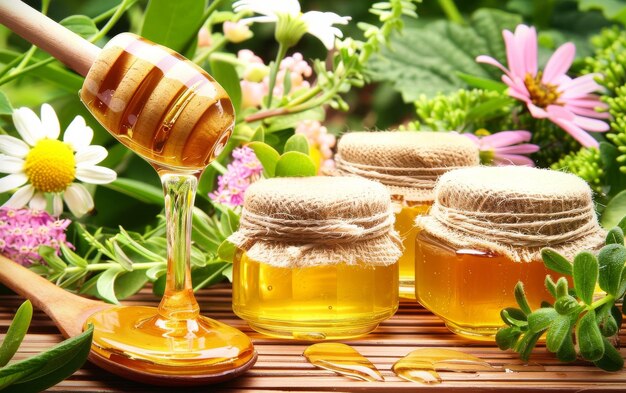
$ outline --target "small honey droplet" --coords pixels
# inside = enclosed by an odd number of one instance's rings
[[[442,380],[436,370],[444,370],[458,372],[466,372],[493,371],[494,369],[489,363],[475,356],[462,352],[448,349],[430,348],[423,348],[411,352],[393,365],[392,369],[399,377],[409,381],[430,384],[442,383]]]
[[[545,371],[545,367],[543,365],[536,363],[529,363],[527,364],[508,364],[503,366],[504,370],[509,373],[514,372],[541,372]]]
[[[348,345],[339,343],[320,343],[309,346],[303,354],[310,363],[318,367],[332,371],[350,378],[371,382],[384,381],[383,376],[372,363],[353,348]]]
[[[330,310],[334,309],[333,308],[332,305],[329,305],[328,308]]]
[[[268,292],[269,291],[272,291],[273,289],[273,288],[271,285],[267,287]]]

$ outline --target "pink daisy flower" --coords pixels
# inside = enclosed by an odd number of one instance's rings
[[[512,97],[525,102],[532,116],[539,119],[548,119],[566,131],[585,147],[598,147],[598,142],[586,132],[606,132],[610,126],[600,119],[607,119],[610,115],[606,112],[596,112],[597,108],[604,109],[608,106],[601,102],[598,96],[592,94],[602,88],[594,80],[595,74],[589,74],[573,79],[566,75],[575,57],[575,44],[565,43],[557,49],[548,61],[543,71],[537,69],[537,36],[535,28],[519,24],[513,33],[504,29],[503,34],[506,48],[508,69],[492,57],[483,55],[477,57],[476,61],[496,66],[504,72],[502,79],[509,87],[508,94]]]
[[[494,164],[498,166],[512,165],[535,166],[534,162],[524,154],[536,153],[539,149],[538,145],[526,143],[521,143],[530,141],[531,137],[531,133],[527,131],[504,131],[481,137],[469,133],[461,134],[473,140],[479,148],[480,152],[481,163],[486,164]]]

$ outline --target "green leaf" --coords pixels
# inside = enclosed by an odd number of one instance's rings
[[[87,39],[98,33],[98,29],[92,19],[86,16],[82,15],[73,15],[66,18],[59,22],[59,23],[80,36]]]
[[[626,190],[623,190],[616,195],[610,199],[602,213],[600,221],[601,225],[606,229],[616,227],[626,215]]]
[[[520,354],[520,358],[525,361],[528,361],[531,353],[542,333],[531,333],[529,332],[524,335],[521,340],[518,341],[514,349]]]
[[[213,78],[222,86],[229,95],[236,112],[238,112],[241,108],[242,94],[239,77],[235,68],[231,63],[223,62],[224,61],[211,60],[210,65]]]
[[[607,233],[605,244],[619,244],[624,245],[624,233],[622,229],[618,226],[613,228]]]
[[[541,251],[541,255],[545,265],[549,269],[559,273],[568,275],[572,275],[572,266],[571,262],[567,260],[564,256],[560,255],[557,251],[550,248],[543,248]]]
[[[227,240],[224,240],[220,245],[217,252],[219,258],[224,261],[231,262],[232,262],[236,251],[237,251],[237,247],[233,244]]]
[[[576,312],[580,312],[582,306],[580,306],[577,300],[573,297],[569,295],[565,295],[558,298],[554,305],[554,309],[561,315],[568,315]]]
[[[528,315],[528,326],[530,331],[536,333],[541,332],[549,327],[553,320],[559,316],[556,310],[551,308],[540,308]]]
[[[605,338],[603,338],[604,352],[603,356],[598,360],[594,362],[594,365],[606,371],[621,371],[624,366],[624,360],[620,352]]]
[[[63,272],[67,266],[65,262],[57,255],[57,251],[53,248],[48,246],[43,245],[38,247],[38,252],[51,269],[57,272]]]
[[[308,155],[309,153],[309,145],[307,140],[305,136],[301,134],[295,134],[289,138],[286,142],[284,148],[284,152],[292,151],[296,151]]]
[[[255,131],[251,139],[251,141],[265,142],[265,133],[264,128],[263,126],[259,126]]]
[[[550,352],[557,352],[564,342],[567,336],[570,335],[571,337],[571,320],[569,316],[563,315],[558,315],[552,322],[549,327],[547,334],[546,341],[546,346]]]
[[[622,231],[623,234],[626,230],[626,216],[624,216],[619,222],[617,225]]]
[[[39,392],[57,384],[71,375],[84,364],[90,351],[93,332],[93,328],[91,325],[86,331],[79,335],[71,338],[35,356],[0,369],[0,389],[5,393],[16,393]]]
[[[491,79],[483,78],[461,72],[457,72],[457,76],[469,86],[475,88],[500,92],[504,92],[508,87],[507,85],[501,82]]]
[[[514,292],[515,298],[522,312],[527,315],[531,313],[532,311],[528,303],[524,289],[523,283],[519,280],[515,287]]]
[[[192,280],[192,284],[195,291],[210,286],[219,282],[223,281],[225,277],[222,273],[228,266],[233,266],[230,262],[209,263],[206,267],[194,270]]]
[[[519,328],[515,326],[504,328],[499,329],[495,337],[498,347],[502,350],[513,348],[517,342],[521,334],[521,332]]]
[[[118,300],[115,293],[115,282],[117,278],[124,270],[122,267],[114,267],[104,271],[104,272],[99,275],[97,281],[96,286],[97,292],[99,297],[108,302],[115,304],[119,304]]]
[[[591,361],[598,361],[604,356],[604,347],[603,338],[596,322],[595,310],[588,310],[585,314],[579,321],[576,327],[576,332],[577,342],[579,346],[581,356],[586,360]]]
[[[0,91],[0,115],[11,115],[13,111],[13,109],[9,100],[5,93]]]
[[[62,254],[67,261],[71,264],[78,267],[86,268],[88,264],[86,260],[77,254],[67,247],[65,243],[60,243],[60,247]]]
[[[574,286],[577,296],[587,304],[590,305],[593,301],[593,296],[598,278],[598,262],[595,256],[589,252],[581,252],[575,256],[573,267],[573,278]]]
[[[30,73],[33,76],[50,82],[66,91],[76,94],[77,91],[81,89],[84,79],[84,78],[68,70],[57,65],[51,64],[38,68],[36,72]],[[0,49],[0,62],[5,64],[10,62],[23,54],[4,49]]]
[[[368,72],[374,80],[391,82],[396,90],[400,92],[405,102],[415,101],[422,94],[433,96],[440,92],[445,94],[468,86],[458,75],[461,73],[483,79],[499,79],[501,71],[494,67],[477,63],[474,59],[479,55],[490,55],[503,62],[506,60],[502,35],[503,28],[513,30],[522,20],[520,16],[492,9],[478,9],[471,17],[468,25],[464,26],[450,21],[434,21],[417,28],[407,27],[399,34],[392,35],[389,47],[383,47],[380,53],[372,56],[368,64]]]
[[[550,275],[547,275],[544,282],[546,288],[551,295],[555,298],[557,297],[556,290],[556,284],[552,279]]]
[[[614,296],[616,296],[618,292],[620,292],[624,284],[622,281],[622,274],[626,260],[626,247],[618,244],[610,244],[602,248],[598,254],[599,268],[599,280],[598,282],[601,289]]]
[[[256,156],[263,166],[263,173],[265,177],[269,178],[275,176],[276,165],[280,157],[279,153],[275,149],[268,145],[262,142],[252,142],[247,145],[254,151]]]
[[[148,278],[145,271],[139,270],[135,270],[137,271],[127,272],[118,276],[114,283],[114,289],[115,297],[121,300],[125,299],[131,296],[136,293],[143,288],[148,281]]]
[[[276,164],[275,177],[298,177],[315,176],[317,173],[317,169],[311,158],[306,154],[294,151],[289,151],[282,155]]]
[[[198,31],[206,5],[206,1],[202,0],[178,0],[174,1],[160,0],[150,0],[144,15],[144,22],[140,34],[141,36],[154,42],[170,48],[176,51],[181,52],[185,49],[185,45],[195,37]]]
[[[30,301],[26,300],[18,309],[5,335],[4,339],[0,345],[0,368],[5,366],[11,359],[17,351],[23,339],[26,334],[32,318],[33,309]]]
[[[141,202],[157,205],[164,205],[164,198],[162,189],[141,181],[119,177],[111,183],[101,185],[102,186],[129,196],[133,197]]]
[[[526,315],[521,310],[514,308],[506,308],[500,311],[501,318],[504,322],[511,326],[525,327],[528,323],[527,322]]]
[[[560,298],[568,295],[569,294],[568,289],[568,284],[567,280],[563,277],[561,277],[557,280],[556,287],[557,297]]]
[[[579,0],[579,8],[581,11],[600,10],[606,19],[616,21],[626,26],[626,4],[621,0]]]
[[[566,335],[561,345],[556,353],[558,359],[563,362],[572,362],[576,360],[577,356],[572,337],[571,333]]]

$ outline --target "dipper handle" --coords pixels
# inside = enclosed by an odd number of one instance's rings
[[[19,0],[0,0],[0,23],[4,25],[25,39],[48,53],[81,75],[86,76],[101,49]]]

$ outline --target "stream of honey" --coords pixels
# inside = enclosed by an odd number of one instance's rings
[[[412,205],[402,204],[399,211],[396,214],[395,229],[399,234],[402,240],[404,248],[403,256],[398,260],[399,270],[399,294],[401,298],[415,299],[415,240],[419,230],[414,224],[415,218],[419,215],[427,214],[430,208],[430,204],[416,204]]]
[[[523,281],[530,306],[534,309],[539,307],[542,300],[553,300],[544,285],[546,275],[550,273],[555,281],[559,276],[555,273],[547,270],[542,261],[534,261],[527,263],[517,263],[506,257],[475,250],[455,250],[440,244],[437,240],[422,232],[417,237],[416,260],[416,297],[423,306],[443,319],[450,330],[458,334],[475,339],[493,340],[498,328],[504,324],[500,316],[501,309],[508,307],[518,307],[514,295],[514,288],[518,281]]]
[[[247,321],[252,328],[262,333],[277,337],[316,340],[345,338],[363,335],[375,329],[380,322],[392,316],[398,308],[398,275],[397,264],[381,266],[348,265],[344,263],[297,268],[289,268],[277,267],[252,260],[244,252],[240,252],[234,263],[233,276],[233,310],[238,316]]]

